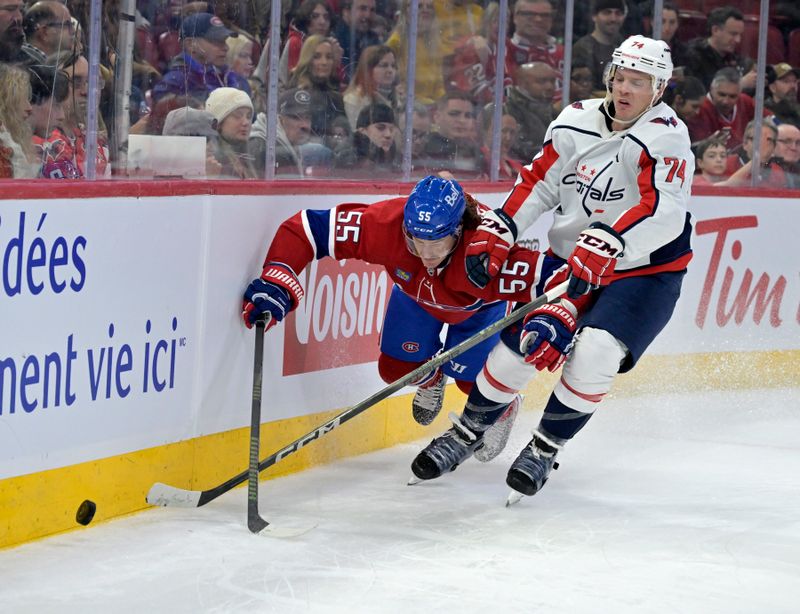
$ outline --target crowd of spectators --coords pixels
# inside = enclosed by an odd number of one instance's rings
[[[263,179],[270,137],[274,139],[276,177],[395,178],[402,174],[407,91],[413,86],[411,175],[441,173],[463,180],[489,178],[494,120],[500,4],[485,0],[417,0],[417,38],[409,37],[411,0],[294,0],[283,3],[277,66],[269,66],[270,3],[263,0],[247,3],[230,0],[137,0],[128,113],[130,135],[168,139],[193,135],[207,162],[202,176],[235,179]],[[126,176],[125,145],[114,133],[119,120],[116,80],[121,71],[119,0],[103,1],[95,152],[86,152],[89,90],[88,31],[90,4],[87,0],[0,0],[0,178],[79,178],[85,176],[90,155],[98,177]],[[541,149],[546,128],[566,103],[607,94],[603,74],[614,48],[629,34],[651,32],[652,2],[644,0],[576,0],[568,100],[564,86],[564,5],[557,0],[510,0],[500,101],[500,178],[510,178]],[[664,2],[661,38],[670,44],[676,69],[665,98],[689,129],[698,162],[697,184],[739,186],[751,183],[756,79],[752,31],[758,27],[757,2],[726,6],[717,0]],[[800,15],[793,3],[777,1],[770,12],[770,40],[757,183],[770,187],[800,188],[800,104],[798,94],[800,53],[792,53],[791,41],[800,41]],[[270,70],[277,72],[277,117],[269,122],[267,107]],[[409,53],[415,56],[416,71],[409,76]]]

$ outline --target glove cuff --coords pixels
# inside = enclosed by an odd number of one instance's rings
[[[300,301],[304,295],[304,291],[297,277],[290,267],[281,263],[271,262],[265,265],[261,275],[261,279],[285,289],[289,294],[292,301],[292,309],[296,308]]]
[[[562,322],[571,332],[575,330],[577,322],[575,317],[567,305],[563,305],[558,303],[548,303],[530,313],[526,318],[526,321],[531,318],[543,315],[547,315],[555,318]]]
[[[501,208],[493,210],[498,219],[502,221],[505,225],[512,236],[512,240],[508,243],[513,245],[516,241],[518,234],[518,229],[514,220]]]

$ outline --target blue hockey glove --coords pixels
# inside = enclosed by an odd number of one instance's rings
[[[550,372],[554,372],[563,364],[572,348],[574,335],[576,328],[576,319],[566,307],[560,304],[547,304],[529,313],[524,320],[520,340],[520,350],[525,356],[525,361],[541,371],[547,368]]]
[[[294,309],[302,298],[304,293],[298,280],[288,267],[272,264],[268,264],[264,269],[260,278],[254,280],[249,284],[244,296],[242,317],[246,327],[251,328],[258,319],[269,313],[266,331],[282,320],[288,313]]]

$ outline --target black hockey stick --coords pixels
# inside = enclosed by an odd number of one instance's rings
[[[249,454],[248,487],[247,522],[249,530],[253,533],[259,533],[270,524],[260,516],[258,508],[259,473],[259,457],[263,368],[264,332],[268,318],[259,318],[255,324],[255,342],[252,393],[252,403]]]
[[[330,420],[261,461],[258,466],[259,472],[275,464],[348,421],[425,374],[440,366],[511,324],[519,320],[538,307],[554,300],[566,292],[567,285],[565,281],[510,314],[445,352],[439,354],[413,371],[392,383],[361,402],[342,412]],[[182,489],[156,482],[148,493],[146,500],[153,505],[187,507],[201,507],[242,483],[248,478],[249,472],[245,471],[208,490],[196,491]]]

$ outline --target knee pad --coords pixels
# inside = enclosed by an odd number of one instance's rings
[[[491,351],[483,368],[476,379],[476,384],[480,393],[488,399],[498,403],[510,403],[518,392],[528,384],[536,374],[536,369],[525,362],[521,355],[512,351],[503,343],[498,343]]]
[[[556,386],[554,392],[559,401],[570,408],[583,413],[592,413],[610,389],[614,378],[627,354],[626,346],[605,330],[588,327],[582,329],[576,336],[574,346],[562,370],[562,376]]]

